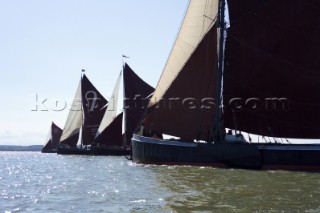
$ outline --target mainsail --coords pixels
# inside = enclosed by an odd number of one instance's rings
[[[57,126],[54,122],[52,122],[46,141],[46,142],[42,150],[42,152],[50,151],[55,150],[56,150],[62,133],[62,129]]]
[[[145,82],[138,76],[134,72],[127,64],[124,63],[123,73],[124,101],[123,99],[124,112],[120,114],[115,118],[117,106],[118,96],[119,87],[121,78],[121,73],[118,79],[114,89],[107,109],[96,136],[94,143],[105,146],[120,146],[118,147],[129,145],[131,140],[132,135],[142,115],[143,114],[148,103],[148,99],[145,99],[155,90]]]
[[[188,10],[175,45],[171,53],[166,66],[159,81],[154,94],[150,102],[145,124],[148,129],[161,133],[180,137],[186,140],[191,140],[196,139],[207,140],[210,134],[210,129],[212,128],[215,88],[215,84],[218,79],[217,70],[217,35],[216,22],[218,7],[218,0],[191,0]],[[190,47],[187,52],[180,47],[180,43]],[[171,65],[180,60],[177,66]]]
[[[93,85],[86,76],[87,75],[83,75],[81,91],[82,91],[82,97],[83,113],[84,119],[82,129],[82,144],[84,145],[88,145],[92,144],[95,137],[100,124],[106,109],[103,107],[108,103],[106,100],[100,93]]]
[[[125,64],[123,68],[123,75],[124,97],[124,135],[125,133],[124,140],[124,145],[128,145],[131,144],[131,139],[134,132],[142,116],[149,101],[147,98],[153,91],[154,93],[154,88],[152,87],[144,81],[130,68],[128,64]]]
[[[229,13],[231,26],[228,31],[225,49],[224,72],[222,73],[223,101],[224,106],[220,122],[222,127],[229,128],[265,136],[295,138],[320,138],[320,98],[317,92],[320,84],[320,24],[320,2],[313,0],[308,1],[294,0],[242,0],[228,0]],[[178,37],[149,106],[145,126],[151,130],[179,137],[186,140],[208,140],[214,119],[214,106],[217,90],[216,86],[220,82],[217,70],[217,50],[224,47],[219,47],[216,18],[218,0],[191,0],[188,10]],[[199,42],[192,44],[193,48],[189,51],[179,49],[179,41],[203,32],[203,36],[195,36]],[[203,18],[203,22],[196,22],[200,24],[191,31],[184,30],[191,17]],[[198,13],[194,16],[188,15],[197,9]],[[211,20],[210,24],[206,24],[206,20]],[[210,4],[210,11],[206,8]],[[198,7],[194,5],[203,5]]]
[[[314,0],[305,1],[299,0],[240,0],[228,0],[231,23],[231,27],[228,31],[225,56],[224,93],[225,112],[224,119],[226,127],[265,136],[293,138],[320,138],[320,93],[319,95],[320,74],[320,1]]]
[[[102,118],[105,110],[103,107],[108,103],[105,99],[100,93],[92,84],[86,76],[87,75],[83,75],[80,82],[71,108],[59,143],[68,145],[75,148],[78,142],[80,130],[80,128],[82,132],[80,140],[82,145],[88,145],[92,143]]]

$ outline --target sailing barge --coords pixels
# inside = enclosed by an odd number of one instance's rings
[[[226,127],[239,134],[244,132],[270,138],[320,139],[320,96],[318,92],[320,83],[320,1],[282,0],[227,0],[191,0],[175,44],[141,123],[141,128],[153,134],[135,134],[132,139],[133,162],[156,164],[184,164],[259,169],[320,170],[320,144],[261,143],[241,140],[229,141],[225,132]],[[173,135],[179,139],[164,140],[153,135]]]
[[[130,155],[131,138],[136,127],[145,109],[148,100],[146,98],[155,90],[145,82],[125,63],[123,69],[123,82],[124,98],[123,100],[124,112],[116,116],[119,86],[121,77],[121,73],[118,79],[111,97],[109,101],[109,105],[105,113],[94,140],[92,147],[91,147],[93,155]],[[138,101],[141,102],[137,105]]]
[[[57,126],[54,122],[52,122],[46,141],[45,145],[44,146],[41,151],[43,153],[57,153],[57,151],[58,143],[59,143],[62,132],[62,129]]]
[[[100,123],[104,114],[105,110],[105,106],[108,102],[106,100],[94,86],[84,74],[81,78],[79,85],[77,89],[75,97],[72,104],[72,107],[68,115],[66,123],[64,127],[58,148],[58,154],[91,155],[91,145],[94,139]]]

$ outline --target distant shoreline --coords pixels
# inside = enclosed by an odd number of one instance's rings
[[[41,151],[43,147],[43,145],[34,145],[26,146],[10,145],[0,145],[0,151]]]

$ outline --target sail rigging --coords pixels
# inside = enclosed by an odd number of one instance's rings
[[[98,131],[93,145],[106,146],[112,146],[125,147],[130,144],[131,138],[134,131],[148,103],[148,99],[145,99],[155,90],[145,82],[138,76],[134,72],[129,66],[125,63],[123,67],[123,74],[120,74],[115,86],[105,114]],[[124,112],[115,117],[117,107],[118,95],[120,84],[121,77],[123,77],[123,89],[124,95],[123,104]]]
[[[124,97],[124,138],[124,145],[130,145],[132,136],[146,108],[149,101],[147,98],[153,91],[154,93],[154,88],[141,79],[129,66],[129,65],[125,63],[123,69],[123,75]]]
[[[42,150],[42,152],[47,152],[51,151],[56,150],[62,133],[62,129],[57,126],[53,121],[50,127],[49,132],[47,137],[46,142]]]
[[[181,67],[177,66],[175,72],[167,68],[173,59],[174,62],[175,55],[170,57],[156,88],[155,93],[151,100],[146,118],[145,126],[149,129],[157,132],[180,137],[191,142],[195,139],[202,140],[208,140],[212,126],[213,113],[216,90],[215,86],[218,80],[217,63],[217,24],[216,19],[218,8],[218,1],[214,0],[209,1],[205,0],[195,1],[191,1],[178,37],[176,43],[180,40],[198,35],[192,49],[189,54],[182,63]],[[174,47],[171,54],[184,53],[179,47]],[[190,25],[190,20],[194,20],[194,25]],[[206,18],[211,16],[211,19]],[[171,76],[170,78],[164,76]]]
[[[83,75],[82,94],[82,100],[84,115],[84,119],[82,131],[82,141],[83,145],[90,145],[93,141],[106,109],[103,107],[108,103],[107,101],[94,86],[85,75]]]
[[[93,85],[85,75],[83,75],[80,82],[71,108],[60,140],[60,144],[65,144],[72,147],[76,147],[80,136],[80,128],[81,130],[81,144],[88,145],[92,143],[95,136],[98,128],[103,116],[105,110],[104,106],[108,103],[105,99],[100,93]]]
[[[163,140],[140,132],[132,137],[132,158],[134,162],[150,164],[187,164],[221,166],[227,167],[253,169],[320,170],[320,151],[319,144],[281,144],[276,140],[263,143],[256,141],[246,142],[240,131],[257,134],[261,136],[293,138],[320,138],[320,94],[318,93],[320,82],[320,24],[320,2],[315,0],[306,1],[300,0],[227,0],[219,0],[219,22],[213,24],[184,66],[170,82],[156,104],[151,103],[144,118],[146,128],[155,132],[178,136],[181,140],[173,139]],[[182,105],[189,98],[194,96],[193,102],[202,101],[206,96],[214,99],[215,106],[211,107],[206,115],[202,107],[192,104]],[[227,25],[222,17],[228,10],[231,24],[227,34],[223,28]],[[208,143],[195,143],[194,139],[205,139],[206,131],[211,131]],[[168,107],[164,103],[171,99],[179,101]],[[225,128],[238,130],[235,135],[231,131],[224,135]],[[205,85],[212,93],[201,93]],[[201,118],[209,118],[208,123],[199,122]],[[160,78],[159,87],[164,80]],[[210,121],[214,125],[210,129]],[[224,4],[230,7],[225,9]],[[222,103],[224,108],[219,109]],[[191,3],[199,0],[191,0]],[[213,49],[215,53],[209,51]]]

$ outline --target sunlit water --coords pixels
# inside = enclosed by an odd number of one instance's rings
[[[122,157],[68,156],[64,156],[53,154],[44,154],[33,152],[0,152],[0,212],[320,212],[320,173],[313,173],[278,171],[257,171],[174,166],[143,166],[134,164]]]

